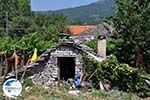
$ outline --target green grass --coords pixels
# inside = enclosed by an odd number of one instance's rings
[[[111,90],[107,91],[94,89],[89,90],[81,89],[80,92],[81,90],[80,94],[76,95],[74,95],[68,94],[69,88],[67,85],[62,85],[62,87],[45,88],[42,86],[37,85],[33,85],[33,84],[30,79],[26,79],[25,83],[23,85],[23,90],[21,94],[17,99],[18,100],[140,100],[140,98],[135,95],[131,93],[126,93],[121,91],[115,90]],[[26,90],[25,92],[25,88],[28,86],[30,86],[31,90],[27,92]],[[0,96],[0,100],[2,100],[5,98],[1,97]]]
[[[30,92],[25,92],[24,89],[21,95],[18,99],[19,100],[140,100],[140,98],[135,95],[131,93],[126,93],[121,91],[113,90],[108,91],[98,90],[93,89],[88,92],[83,92],[81,89],[81,93],[78,95],[77,96],[75,95],[68,94],[68,91],[70,90],[61,87],[57,88],[50,88],[46,89],[41,86],[33,86]]]

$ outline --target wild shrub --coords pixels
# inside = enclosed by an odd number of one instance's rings
[[[112,55],[109,58],[101,63],[98,62],[94,60],[89,58],[90,57],[85,56],[84,59],[85,62],[87,67],[87,72],[89,75],[89,76],[95,72],[95,74],[93,76],[94,81],[97,85],[98,87],[98,82],[100,81],[109,80],[111,83],[113,89],[117,89],[123,91],[136,93],[138,96],[145,97],[150,96],[150,86],[147,86],[149,85],[145,83],[145,79],[142,78],[139,72],[136,68],[131,67],[127,64],[120,64],[117,59],[116,56]]]

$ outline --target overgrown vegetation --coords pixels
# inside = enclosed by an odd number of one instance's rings
[[[150,48],[149,46],[150,42],[150,38],[147,37],[150,37],[150,15],[150,1],[148,0],[115,0],[116,4],[115,16],[113,20],[114,25],[115,29],[116,37],[117,39],[121,39],[124,41],[120,45],[121,48],[117,51],[117,57],[120,62],[127,63],[133,66],[141,67],[144,66],[147,68],[147,71],[150,71],[149,69],[150,65]]]
[[[98,42],[98,38],[92,40],[91,41],[85,42],[85,46],[86,45],[93,49],[94,51],[95,52],[97,53],[98,44],[97,46]]]
[[[93,77],[94,81],[98,86],[99,81],[109,80],[111,83],[112,88],[115,89],[121,90],[123,91],[136,93],[137,95],[141,97],[145,97],[150,96],[150,86],[146,83],[144,78],[142,78],[140,72],[139,74],[138,70],[132,67],[131,67],[127,64],[120,64],[117,59],[114,55],[111,55],[109,58],[101,63],[99,63],[96,61],[92,59],[90,59],[86,56],[85,58],[84,56],[84,60],[87,66],[87,71],[89,75],[93,74],[95,71],[96,70],[97,70]]]
[[[107,40],[106,50],[107,52],[106,51],[107,55],[113,54],[116,54],[119,49],[120,51],[120,44],[122,44],[122,40],[120,39],[116,39],[118,40],[112,40],[114,41],[110,40],[112,41]],[[96,38],[90,41],[84,43],[95,51],[94,52],[98,53],[97,52],[98,45],[97,47],[98,43],[98,38]]]
[[[11,50],[15,48],[18,51],[26,51],[27,54],[31,54],[30,53],[33,49],[34,48],[38,48],[38,52],[40,53],[54,45],[57,41],[58,43],[58,34],[62,33],[60,32],[65,32],[64,25],[65,27],[66,17],[61,14],[53,14],[49,15],[43,14],[36,14],[32,13],[30,6],[30,0],[21,1],[19,0],[14,0],[16,1],[8,0],[6,3],[5,0],[0,0],[0,20],[1,18],[0,27],[0,34],[1,38],[0,43],[0,51],[4,51],[7,50],[7,51]]]

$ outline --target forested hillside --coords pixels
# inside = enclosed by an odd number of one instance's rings
[[[68,23],[78,23],[76,22],[84,23],[95,24],[101,21],[99,20],[105,17],[108,17],[113,16],[113,10],[114,4],[114,0],[99,0],[96,2],[92,3],[88,5],[72,8],[65,9],[61,10],[54,11],[38,12],[35,13],[45,13],[49,14],[54,13],[61,13],[68,17],[67,19]]]

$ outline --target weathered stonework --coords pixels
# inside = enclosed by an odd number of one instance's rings
[[[79,50],[80,49],[73,47],[75,46],[66,45],[62,45],[62,44],[58,46],[53,50],[49,51],[48,60],[45,64],[46,65],[40,66],[42,65],[38,65],[39,68],[38,69],[36,68],[35,70],[39,70],[39,72],[32,75],[31,77],[34,83],[37,84],[49,86],[57,85],[57,81],[59,78],[59,69],[60,71],[58,64],[58,58],[63,57],[71,57],[75,58],[75,75],[78,74],[84,73],[85,69],[83,65],[84,65],[83,58],[83,51]],[[36,67],[35,65],[34,69]],[[42,69],[42,70],[39,69],[43,68]]]
[[[61,43],[60,43],[54,47],[51,48],[46,51],[40,56],[38,57],[37,61],[29,65],[28,68],[31,71],[29,71],[25,74],[30,77],[35,84],[50,86],[54,86],[59,85],[60,75],[61,77],[60,70],[60,58],[66,58],[73,59],[73,62],[69,62],[71,63],[74,63],[74,68],[73,66],[74,72],[73,70],[74,76],[71,78],[75,78],[76,74],[80,74],[78,75],[84,74],[86,67],[83,60],[83,55],[90,55],[88,56],[100,62],[106,59],[99,56],[99,55],[94,52],[93,51],[92,49],[83,44],[77,44],[73,42],[63,42]],[[67,62],[65,59],[65,63],[70,63],[68,62],[70,61]],[[64,65],[65,66],[61,66],[61,68],[66,66]]]
[[[94,39],[98,36],[101,35],[106,36],[107,39],[109,39],[109,34],[111,34],[113,30],[113,27],[105,23],[103,23],[99,25],[93,30],[87,31],[77,36],[75,36],[71,37],[72,40],[70,41],[68,36],[62,35],[61,36],[61,43],[51,48],[46,51],[39,57],[38,57],[37,61],[27,66],[29,71],[27,71],[26,75],[30,77],[35,84],[50,86],[54,86],[58,84],[59,82],[60,76],[59,60],[60,57],[71,57],[75,59],[74,61],[75,65],[75,76],[78,72],[78,74],[84,73],[86,69],[86,64],[84,64],[83,57],[83,55],[88,55],[88,57],[92,58],[97,61],[100,62],[101,62],[106,59],[106,40],[102,41],[98,41],[100,42],[98,45],[99,51],[98,49],[98,54],[97,54],[90,48],[83,44],[85,41],[89,41]],[[65,41],[64,40],[64,36],[66,37]],[[67,39],[68,42],[66,42]]]

